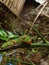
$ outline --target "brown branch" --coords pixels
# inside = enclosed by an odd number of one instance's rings
[[[49,2],[46,2],[40,10],[36,17],[35,18],[32,25],[33,27],[36,21],[40,15],[47,4]],[[31,26],[30,31],[31,33],[32,28]],[[38,9],[40,7],[39,5]],[[44,14],[44,13],[43,12],[43,14]],[[46,16],[47,16],[47,15],[46,14]]]
[[[41,14],[48,18],[49,18],[49,15],[45,14],[47,13],[42,12]],[[38,12],[40,10],[35,10]]]
[[[40,15],[47,4],[49,2],[46,2],[40,10],[36,17],[35,17],[34,21],[32,25],[34,25],[34,24],[38,18],[39,16]]]

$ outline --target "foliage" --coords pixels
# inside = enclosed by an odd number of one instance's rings
[[[3,40],[8,41],[7,35],[5,31],[0,29],[0,39]]]
[[[13,34],[13,33],[9,31],[5,31],[2,29],[0,29],[0,40],[7,41],[11,40],[9,39],[13,39],[17,37],[19,36],[15,34]]]
[[[6,42],[4,43],[0,46],[0,50],[3,50],[7,48],[14,47],[13,49],[16,48],[17,49],[19,46],[20,48],[24,48],[25,49],[25,48],[28,48],[29,49],[30,48],[31,49],[29,53],[36,53],[39,52],[39,47],[47,47],[48,48],[49,47],[49,44],[46,44],[44,42],[42,43],[40,42],[40,43],[36,42],[34,43],[32,42],[32,37],[26,34],[24,34],[20,36],[18,34],[13,34],[12,32],[9,31],[5,31],[3,29],[0,29],[0,40],[2,40]],[[10,57],[7,57],[7,52],[6,53],[3,53],[3,52],[2,53],[0,52],[0,54],[3,54],[3,59],[2,59],[3,60],[3,63],[1,62],[1,64],[3,65],[3,64],[5,65],[8,62],[8,64],[13,64],[13,62],[15,63],[16,62],[16,63],[25,64],[26,65],[28,64],[28,65],[36,65],[32,62],[29,61],[28,63],[27,61],[23,61],[23,60],[21,61],[21,60],[19,60],[17,58],[10,58]],[[10,52],[13,52],[9,50],[8,55],[10,56],[11,53]],[[27,52],[25,52],[26,53],[26,56],[31,56]],[[24,47],[22,43],[24,43],[26,45],[26,47]],[[28,47],[27,45],[29,45]],[[12,61],[12,63],[10,61]],[[39,36],[40,36],[40,33]],[[36,38],[38,40],[38,39]],[[26,45],[26,44],[28,44]],[[27,49],[26,50],[27,51]],[[4,62],[4,61],[6,61]],[[36,31],[37,31],[37,30]],[[39,33],[39,32],[38,33]],[[43,38],[42,39],[43,39]],[[12,50],[12,49],[11,49]],[[42,50],[43,51],[43,50]],[[45,51],[45,50],[44,50]],[[41,51],[40,51],[41,52]],[[22,53],[22,52],[21,52]],[[10,53],[10,54],[9,54]],[[13,54],[13,53],[12,53]],[[14,53],[15,54],[15,53]]]

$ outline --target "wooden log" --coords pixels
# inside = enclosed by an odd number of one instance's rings
[[[22,9],[25,2],[25,0],[0,0],[1,4],[2,2],[7,8],[8,6],[8,10],[9,8],[16,16],[20,16],[19,15]]]

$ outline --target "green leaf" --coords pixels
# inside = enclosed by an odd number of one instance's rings
[[[27,35],[25,39],[23,40],[26,42],[30,41],[31,40],[30,36]]]
[[[20,43],[20,39],[19,38],[15,38],[17,39],[13,39],[17,42],[15,43]]]
[[[8,41],[8,38],[6,32],[4,30],[0,30],[0,39],[3,40]]]
[[[7,36],[5,31],[0,29],[0,36]]]
[[[13,46],[13,42],[10,41],[5,43],[0,47],[2,48],[6,48],[10,46]]]
[[[0,35],[0,39],[4,41],[8,41],[9,39],[5,37],[1,36]]]
[[[8,31],[7,34],[8,32],[8,37],[9,39],[14,38],[18,37],[16,36],[18,35],[15,35],[12,33]]]
[[[34,53],[39,51],[38,50],[32,49],[33,54]]]

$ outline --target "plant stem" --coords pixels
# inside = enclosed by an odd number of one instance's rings
[[[40,47],[49,47],[49,44],[43,44],[35,43],[31,43],[33,44],[29,46],[25,45],[19,45],[8,48],[1,50],[0,51],[1,52],[5,52],[16,49],[21,48],[29,48]]]
[[[34,64],[24,61],[20,61],[14,58],[10,58],[8,59],[13,61],[22,63],[23,64],[32,65]]]
[[[27,22],[25,23],[27,24],[33,28],[33,29],[43,41],[45,43],[47,43],[45,39],[43,37],[41,33],[33,26],[31,26],[33,25]]]

